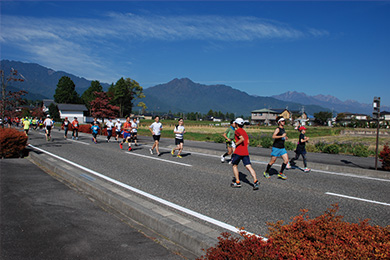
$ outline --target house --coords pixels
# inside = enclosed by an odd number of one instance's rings
[[[296,124],[294,125],[299,125],[299,123],[304,126],[305,125],[306,125],[309,120],[309,119],[308,115],[304,112],[300,110],[295,110],[297,111],[291,111],[292,117],[292,121]]]
[[[276,118],[279,114],[279,113],[271,109],[262,108],[264,109],[255,110],[251,111],[251,120],[252,124],[257,124],[268,125],[275,124]]]
[[[380,111],[380,118],[381,120],[390,121],[390,112],[386,111],[382,111],[381,113]]]
[[[272,109],[279,114],[278,115],[278,116],[282,116],[284,119],[292,121],[292,112],[287,109]]]
[[[88,111],[88,110],[85,105],[79,104],[57,104],[58,110],[59,108],[60,117],[61,119],[65,119],[65,117],[68,117],[69,120],[71,120],[75,117],[77,117],[79,122],[81,123],[85,123],[84,111]]]
[[[43,105],[42,109],[44,113],[47,113],[49,109],[49,107],[53,102],[56,106],[57,105],[56,101],[55,103],[54,100],[50,99],[43,99]]]
[[[340,113],[337,115],[336,122],[344,126],[352,123],[355,122],[354,124],[358,122],[360,126],[363,126],[363,124],[367,124],[369,122],[369,118],[367,115],[363,114],[346,112],[342,112],[344,113]]]

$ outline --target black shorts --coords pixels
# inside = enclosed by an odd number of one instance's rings
[[[98,134],[96,133],[92,133],[92,135],[96,140],[96,138]]]
[[[46,126],[46,129],[49,133],[51,131],[52,127],[53,126]]]
[[[137,132],[133,133],[131,133],[131,137],[133,140],[137,140]]]
[[[184,143],[184,139],[181,139],[175,138],[175,144],[178,145],[181,143],[185,144]]]
[[[162,135],[153,135],[153,140],[155,141],[159,141],[160,140],[160,136]]]

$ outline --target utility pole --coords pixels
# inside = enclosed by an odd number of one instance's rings
[[[377,164],[378,150],[379,132],[380,114],[380,97],[374,97],[373,104],[373,118],[377,120],[377,128],[376,141],[376,145],[375,162],[375,170],[377,170]]]
[[[16,77],[18,76],[18,72],[12,68],[11,69],[11,73],[6,79],[5,76],[4,70],[0,70],[1,78],[2,96],[2,108],[1,115],[2,119],[4,119],[6,106],[6,90],[7,84],[11,81],[19,81],[23,82],[24,81],[24,77],[20,74],[20,76],[23,78]]]

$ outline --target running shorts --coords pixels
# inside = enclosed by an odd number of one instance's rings
[[[236,154],[233,153],[231,162],[233,166],[234,165],[238,165],[241,160],[242,160],[242,161],[244,165],[244,166],[249,165],[251,165],[250,158],[248,155],[244,156],[243,156]]]
[[[125,132],[123,132],[123,139],[131,138],[131,133]]]
[[[160,135],[153,135],[153,140],[155,141],[159,141],[160,139]]]
[[[178,144],[183,143],[184,145],[184,140],[182,139],[175,138],[175,145],[180,145]]]
[[[271,156],[276,157],[280,157],[287,153],[286,149],[284,148],[280,148],[272,147],[272,149]]]

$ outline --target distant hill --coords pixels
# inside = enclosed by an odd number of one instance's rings
[[[80,95],[91,85],[91,81],[62,71],[55,71],[53,70],[34,63],[26,63],[15,61],[1,60],[1,69],[5,71],[5,75],[8,75],[12,68],[18,71],[25,78],[25,82],[8,82],[9,90],[15,89],[20,90],[25,90],[30,93],[25,97],[33,100],[47,98],[53,98],[59,79],[64,76],[69,76],[75,84],[76,90]],[[110,84],[102,83],[103,89],[107,90]]]
[[[196,83],[187,78],[178,79],[176,78],[169,82],[144,89],[145,98],[141,100],[145,103],[149,111],[158,111],[197,112],[206,113],[211,109],[215,111],[234,113],[238,116],[241,115],[249,116],[251,111],[264,108],[284,108],[288,107],[289,110],[300,110],[303,106],[297,103],[281,101],[271,97],[252,96],[244,92],[225,85],[207,85]],[[330,111],[317,105],[305,106],[305,111],[309,114],[313,114],[320,111]]]
[[[354,100],[350,100],[342,101],[337,98],[333,96],[327,95],[323,95],[309,96],[304,93],[297,92],[293,91],[289,91],[279,95],[272,96],[272,97],[282,101],[293,102],[298,102],[305,105],[316,105],[324,107],[339,112],[361,113],[364,114],[371,115],[373,111],[372,104],[368,104],[360,103]],[[390,107],[386,106],[381,106],[381,111],[389,111]]]

